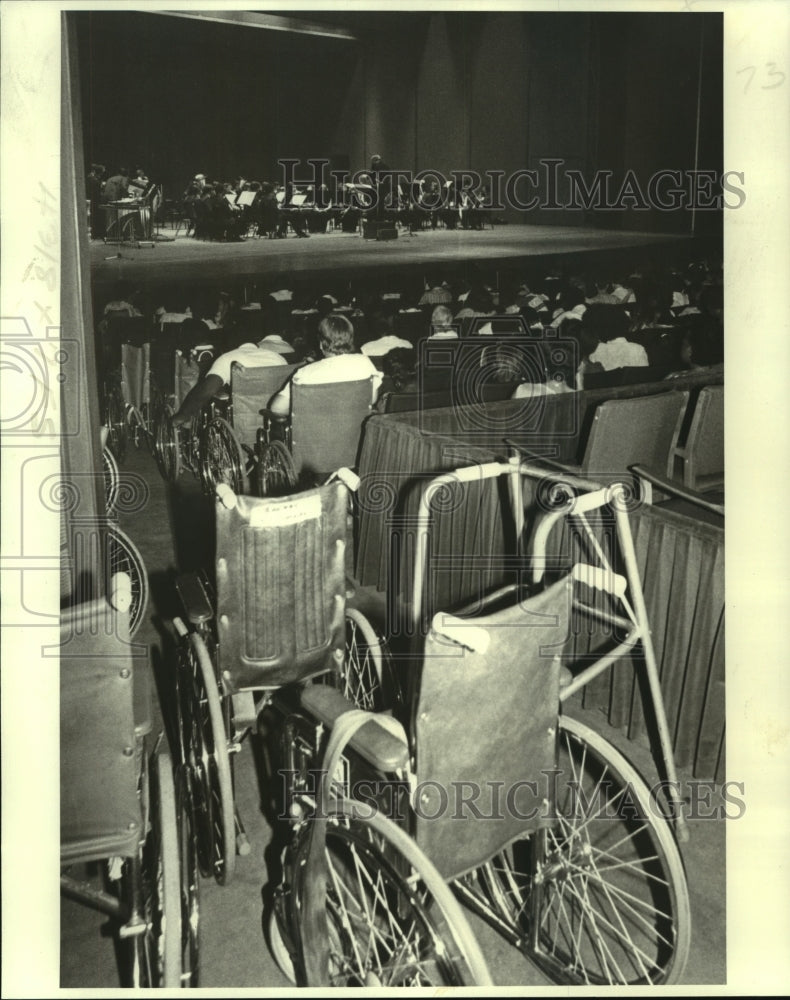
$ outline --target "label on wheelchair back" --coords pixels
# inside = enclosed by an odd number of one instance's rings
[[[252,507],[249,521],[250,527],[259,528],[268,528],[286,526],[320,518],[321,514],[321,500],[320,495],[314,494],[309,496],[299,497],[287,502],[268,503]]]

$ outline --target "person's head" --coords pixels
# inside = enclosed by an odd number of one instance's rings
[[[124,166],[120,166],[118,170],[118,175],[122,177],[129,177],[129,171],[128,167]]]
[[[431,321],[432,332],[441,332],[448,331],[453,329],[453,314],[450,308],[445,305],[438,305],[432,310]]]
[[[354,335],[354,330],[350,321],[342,314],[331,313],[322,319],[319,325],[319,342],[322,354],[326,357],[351,353],[355,352]]]
[[[383,373],[391,378],[395,391],[401,391],[415,378],[417,359],[415,350],[411,348],[394,348],[380,358]]]
[[[468,309],[481,314],[489,314],[493,312],[493,302],[490,293],[486,287],[482,285],[475,285],[471,289],[464,305]]]
[[[629,323],[628,318],[621,306],[617,306],[593,303],[589,305],[584,314],[583,323],[585,331],[597,338],[598,341],[605,342],[627,335]]]

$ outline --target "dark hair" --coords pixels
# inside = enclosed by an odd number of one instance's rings
[[[384,374],[390,377],[395,391],[400,392],[409,382],[413,380],[416,374],[417,355],[413,348],[394,348],[381,357],[381,364]]]

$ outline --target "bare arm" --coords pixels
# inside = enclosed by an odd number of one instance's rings
[[[223,386],[223,382],[220,376],[209,374],[192,388],[185,398],[180,408],[174,417],[174,424],[178,426],[186,424],[199,413],[203,406],[219,393]]]

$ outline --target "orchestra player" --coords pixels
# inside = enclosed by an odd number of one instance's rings
[[[110,177],[105,183],[103,193],[104,203],[110,203],[116,202],[128,197],[129,181],[129,171],[127,167],[120,166],[117,174]]]
[[[137,198],[141,198],[145,193],[150,185],[150,181],[142,168],[138,167],[135,171],[135,176],[128,181],[128,190],[130,195]]]

